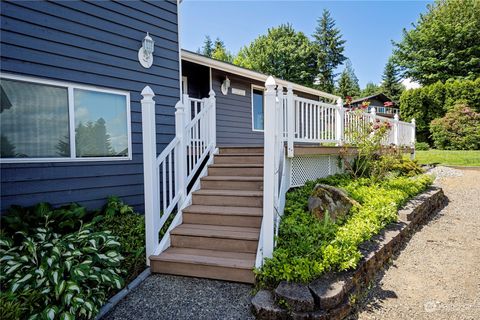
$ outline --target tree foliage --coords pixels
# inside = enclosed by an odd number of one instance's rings
[[[348,59],[345,68],[342,72],[338,81],[338,86],[336,91],[339,96],[344,97],[350,96],[353,97],[358,97],[360,93],[360,89],[358,79],[355,74],[353,67],[350,61]]]
[[[342,35],[339,29],[335,27],[335,22],[328,10],[324,9],[322,17],[318,19],[318,24],[313,35],[313,42],[316,55],[317,68],[316,85],[319,89],[328,92],[334,92],[334,82],[336,75],[334,72],[336,68],[344,62],[347,58],[343,55],[344,47],[346,41],[342,39]]]
[[[400,100],[400,105],[402,118],[406,121],[410,121],[412,118],[416,118],[417,140],[424,142],[431,142],[429,129],[431,120],[438,118],[443,117],[447,111],[451,110],[456,103],[465,103],[478,113],[480,110],[480,77],[474,81],[470,80],[451,80],[444,83],[438,81],[437,83],[416,89],[407,90],[402,93]]]
[[[430,129],[435,148],[439,149],[454,150],[480,150],[480,113],[477,113],[467,106],[468,105],[460,104],[454,107],[451,111],[447,112],[444,117],[435,119],[431,122]]]
[[[217,37],[213,43],[210,36],[206,36],[202,48],[198,49],[197,52],[203,55],[217,60],[224,61],[231,63],[233,62],[233,54],[229,51],[227,49],[224,43],[221,39]]]
[[[385,66],[384,72],[382,78],[381,92],[388,96],[390,98],[396,103],[399,103],[401,93],[405,90],[404,86],[401,84],[399,72],[392,58],[390,58]]]
[[[366,84],[365,88],[361,91],[360,96],[362,97],[366,97],[374,95],[379,93],[382,92],[382,89],[377,85],[372,82],[370,82]]]
[[[312,86],[316,72],[316,56],[313,46],[307,36],[301,32],[296,32],[290,24],[283,24],[278,27],[268,29],[267,35],[261,35],[248,45],[242,48],[233,62],[237,65],[275,76],[290,81],[309,86]]]
[[[480,75],[480,0],[437,0],[434,4],[428,6],[428,11],[425,15],[421,15],[419,20],[410,31],[403,30],[403,39],[398,43],[393,43],[396,47],[394,53],[397,63],[403,68],[405,75],[423,84],[430,84],[440,81],[444,82],[451,78],[465,78],[474,79]]]

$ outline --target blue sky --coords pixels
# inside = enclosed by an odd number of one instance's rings
[[[282,23],[291,23],[296,30],[301,31],[309,36],[313,33],[317,23],[317,18],[321,15],[324,8],[328,9],[347,42],[345,53],[352,63],[362,88],[369,82],[380,83],[384,66],[392,51],[391,40],[400,40],[403,28],[411,28],[411,23],[416,22],[420,14],[426,12],[426,6],[430,1],[214,1],[184,0],[181,5],[181,44],[183,48],[194,51],[202,46],[205,35],[210,35],[213,39],[219,37],[224,41],[228,49],[235,53],[244,45],[248,44],[258,36],[265,33],[269,27],[277,26]]]

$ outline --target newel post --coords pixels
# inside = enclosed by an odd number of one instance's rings
[[[371,121],[372,122],[374,122],[376,117],[376,109],[377,108],[373,107],[370,109]]]
[[[395,146],[398,146],[399,144],[399,118],[398,114],[395,114],[393,120],[393,131],[394,137],[393,135],[394,141],[393,142]]]
[[[186,188],[186,177],[187,179],[186,162],[187,158],[186,151],[186,141],[185,128],[186,118],[185,105],[189,105],[188,94],[183,101],[178,101],[175,107],[175,120],[176,138],[180,141],[176,150],[176,161],[175,165],[176,177],[176,182],[178,187],[179,195],[179,203],[181,206],[184,202],[187,193]]]
[[[210,116],[209,120],[210,124],[210,142],[213,146],[215,149],[216,145],[216,95],[213,89],[211,89],[209,93],[209,98],[208,98],[210,106]]]
[[[160,224],[159,182],[158,167],[156,163],[157,156],[156,147],[155,105],[155,101],[153,99],[155,95],[150,87],[146,86],[140,94],[144,97],[141,101],[142,119],[143,165],[144,163],[144,189],[145,211],[146,254],[147,261],[147,265],[150,265],[149,258],[154,253],[159,243],[158,228]]]
[[[345,111],[343,105],[343,101],[340,97],[337,101],[336,123],[336,139],[338,142],[339,146],[343,145],[344,140],[345,122],[345,118],[344,120],[345,115]]]
[[[270,257],[272,256],[274,244],[274,197],[275,155],[275,130],[276,108],[276,83],[273,77],[269,76],[265,83],[266,90],[265,95],[264,122],[264,185],[263,208],[262,231],[262,254],[263,258]]]
[[[293,88],[291,84],[289,84],[287,94],[287,106],[286,104],[287,110],[286,114],[287,116],[287,156],[291,159],[294,155],[294,151],[295,119],[295,104],[294,97]]]
[[[411,137],[411,146],[413,149],[413,153],[411,154],[411,158],[412,160],[415,159],[415,153],[416,133],[416,120],[413,118],[412,117],[411,124],[412,124],[411,129],[412,130]]]

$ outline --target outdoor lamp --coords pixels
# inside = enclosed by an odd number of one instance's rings
[[[221,86],[221,91],[223,95],[227,95],[229,87],[230,87],[230,81],[228,77],[227,75]]]
[[[148,32],[147,31],[147,35],[145,37],[142,41],[142,47],[139,49],[138,54],[138,58],[141,65],[145,68],[149,68],[152,66],[153,62],[154,42],[152,38],[150,36]]]

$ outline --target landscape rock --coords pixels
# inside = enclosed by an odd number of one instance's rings
[[[309,286],[310,289],[313,293],[316,302],[319,306],[321,310],[327,310],[331,309],[335,307],[344,300],[346,293],[346,288],[347,284],[344,277],[338,276],[333,276],[327,275],[313,281]]]
[[[283,281],[276,287],[275,293],[277,301],[284,300],[288,305],[290,310],[297,311],[310,311],[314,310],[315,305],[313,297],[308,287],[302,284],[284,281]]]
[[[314,189],[312,195],[308,200],[308,208],[311,213],[315,215],[318,219],[322,220],[327,212],[332,220],[345,216],[354,205],[359,205],[356,201],[348,197],[344,191],[335,187],[323,184],[317,184]]]
[[[270,291],[266,290],[260,290],[254,297],[252,300],[252,304],[254,313],[257,319],[272,320],[280,320],[287,319],[288,314],[287,310],[283,309],[275,304],[273,295]]]

